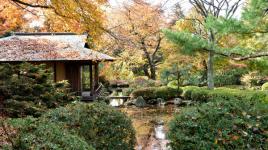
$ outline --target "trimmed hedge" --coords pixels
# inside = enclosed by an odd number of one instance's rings
[[[262,91],[267,91],[268,89],[268,82],[267,82],[263,84],[261,88],[262,88]]]
[[[33,118],[29,117],[22,119],[11,119],[6,122],[17,130],[17,134],[14,138],[14,145],[13,149],[76,149],[81,150],[88,149],[86,150],[97,149],[116,149],[133,150],[136,143],[135,132],[130,119],[123,113],[103,103],[94,103],[92,104],[79,103],[75,104],[70,104],[64,107],[61,107],[50,111],[38,118]]]
[[[147,101],[153,99],[161,98],[165,100],[170,100],[168,99],[179,97],[181,95],[182,91],[181,89],[176,89],[165,86],[161,86],[163,87],[152,87],[144,88],[133,91],[131,95],[132,95],[133,98],[137,98],[137,97],[141,96]]]
[[[175,89],[178,89],[178,81],[176,80],[174,80],[170,82],[167,84],[167,88],[168,87]]]
[[[198,106],[186,108],[172,120],[169,125],[168,137],[170,140],[170,145],[173,150],[190,149],[268,149],[268,133],[267,135],[268,127],[268,104],[257,100],[245,100],[242,102],[236,99],[230,99],[227,101],[220,98]]]
[[[183,87],[184,92],[183,93],[184,98],[188,100],[191,100],[199,102],[207,102],[214,99],[221,98],[227,100],[233,99],[246,100],[268,100],[267,93],[263,92],[263,91],[243,90],[234,89],[224,88],[217,88],[213,90],[208,90],[208,89],[204,87],[189,86],[187,87]]]

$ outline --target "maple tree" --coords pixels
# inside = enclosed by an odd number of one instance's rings
[[[163,40],[163,36],[161,32],[161,29],[168,26],[164,18],[163,13],[160,6],[153,6],[143,0],[135,0],[130,4],[125,4],[123,8],[112,13],[115,15],[110,18],[113,28],[109,30],[113,33],[112,42],[114,52],[121,56],[124,60],[125,55],[126,60],[130,62],[130,56],[132,60],[132,65],[134,61],[135,63],[136,69],[141,69],[145,75],[152,79],[156,80],[156,74],[157,66],[162,59],[161,52],[161,45]],[[135,68],[132,69],[135,70]]]
[[[13,4],[14,10],[20,10],[17,12],[25,10],[30,12],[32,8],[33,9],[38,11],[42,11],[46,19],[44,26],[39,30],[50,32],[68,32],[85,33],[85,32],[89,34],[90,39],[93,39],[97,41],[100,36],[105,30],[103,27],[103,23],[105,19],[104,12],[102,8],[107,2],[107,0],[48,0],[50,1],[44,0],[11,0],[1,6],[5,7],[7,5]],[[19,17],[23,19],[23,14]],[[12,17],[11,15],[8,16]]]
[[[12,5],[9,1],[10,0],[3,0],[1,1],[0,10],[0,35],[2,35],[13,30],[20,28],[25,21],[24,17],[23,19],[23,14],[26,13],[22,10],[18,10],[16,6]]]

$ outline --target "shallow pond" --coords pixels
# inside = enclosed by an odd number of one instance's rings
[[[180,112],[180,108],[173,105],[169,105],[165,106],[153,106],[142,108],[138,108],[134,106],[132,106],[120,108],[121,111],[124,112],[132,119],[133,125],[136,131],[137,143],[136,149],[139,150],[166,150],[170,149],[167,146],[168,141],[166,138],[166,133],[168,129],[168,125],[169,121],[173,118],[174,113],[178,113]]]

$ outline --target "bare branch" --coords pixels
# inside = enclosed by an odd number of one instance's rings
[[[233,60],[242,61],[246,60],[251,59],[262,57],[268,56],[268,52],[258,52],[260,53],[251,54],[241,57],[232,58]]]
[[[202,49],[203,51],[208,52],[213,51],[214,53],[214,54],[225,57],[229,58],[236,61],[243,61],[251,59],[263,57],[268,56],[268,52],[267,51],[254,53],[243,56],[241,55],[243,54],[234,53],[230,53],[228,54],[213,50],[207,49]]]
[[[162,37],[160,37],[160,34],[157,41],[157,44],[155,50],[152,55],[153,59],[160,48],[161,40],[162,42]]]
[[[22,5],[31,7],[36,8],[43,8],[48,9],[52,7],[48,5],[44,5],[34,4],[28,3],[21,0],[10,0],[14,2],[14,3],[21,4]]]

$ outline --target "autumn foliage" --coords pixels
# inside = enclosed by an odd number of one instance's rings
[[[16,30],[21,27],[24,22],[25,21],[23,17],[24,13],[24,11],[20,9],[19,9],[13,4],[8,0],[1,0],[0,11],[0,35],[2,35],[6,33],[11,31]]]

